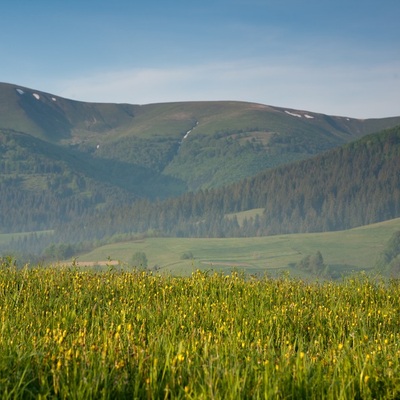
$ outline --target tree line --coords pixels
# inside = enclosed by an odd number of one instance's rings
[[[81,219],[59,227],[58,234],[68,236],[68,231],[74,232],[75,237],[99,239],[121,233],[133,233],[156,232],[163,235],[195,237],[256,236],[276,234],[326,231],[346,229],[390,219],[400,216],[400,127],[372,135],[314,158],[294,163],[261,173],[256,176],[222,188],[201,190],[195,193],[187,193],[179,197],[160,201],[141,200],[118,207],[111,206],[106,212],[96,212]],[[265,210],[261,216],[248,219],[240,226],[236,218],[225,215],[261,207]]]
[[[64,221],[54,215],[54,232],[53,239],[55,243],[78,244],[87,241],[106,241],[122,235],[158,235],[184,237],[237,237],[340,230],[400,217],[400,126],[362,139],[339,148],[334,149],[316,157],[265,171],[251,178],[217,189],[207,189],[186,193],[178,197],[162,200],[141,199],[134,201],[109,202],[105,208],[85,208],[85,212]],[[246,219],[240,224],[235,216],[226,215],[257,208],[265,209],[262,215]],[[33,202],[27,206],[27,214],[35,206]]]

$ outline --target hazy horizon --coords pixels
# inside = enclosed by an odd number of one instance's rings
[[[216,0],[199,3],[178,1],[166,2],[150,0],[142,4],[123,0],[115,2],[97,1],[59,3],[48,0],[24,1],[3,4],[3,29],[1,47],[3,56],[0,81],[24,86],[80,101],[143,104],[178,101],[230,100],[255,102],[270,105],[359,118],[376,118],[400,115],[398,96],[400,89],[400,27],[397,18],[400,13],[400,3],[394,0],[354,2],[309,1],[305,2],[290,0],[283,3],[276,0]]]

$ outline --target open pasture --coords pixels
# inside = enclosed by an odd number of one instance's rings
[[[400,219],[393,220],[345,231],[304,234],[281,235],[265,237],[242,238],[151,238],[129,242],[116,243],[100,247],[89,253],[80,255],[77,260],[81,263],[88,262],[100,262],[108,259],[129,265],[132,255],[138,251],[146,253],[149,267],[157,266],[160,272],[178,275],[190,275],[195,269],[212,270],[228,272],[233,269],[242,271],[249,274],[279,274],[285,270],[296,275],[297,271],[293,266],[305,256],[314,254],[320,250],[326,264],[337,266],[345,265],[355,271],[371,269],[380,253],[394,231],[400,230]],[[181,259],[184,252],[193,254],[193,260]]]

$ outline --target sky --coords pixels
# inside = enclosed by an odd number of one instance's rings
[[[149,0],[2,0],[0,43],[0,81],[19,85],[80,101],[142,104],[177,101],[235,100],[358,118],[376,118],[400,115],[400,0]]]

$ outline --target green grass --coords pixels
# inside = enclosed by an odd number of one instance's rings
[[[289,265],[299,262],[304,256],[314,254],[318,251],[322,253],[325,263],[331,265],[346,265],[355,270],[367,270],[373,267],[378,256],[394,231],[400,230],[400,218],[388,221],[345,231],[320,233],[283,235],[251,238],[215,238],[211,239],[195,238],[151,238],[138,241],[111,244],[96,249],[89,253],[80,255],[77,261],[103,261],[108,259],[117,260],[129,264],[132,255],[138,251],[146,252],[149,268],[157,264],[163,272],[186,276],[196,269],[223,271],[228,272],[235,268],[250,274],[279,273],[284,270],[289,270],[296,275],[296,270]],[[186,252],[191,252],[194,257],[194,261],[182,260],[181,255]]]
[[[69,268],[30,269],[18,270],[4,264],[0,267],[0,393],[2,399],[220,399],[395,399],[400,397],[400,333],[399,282],[373,283],[364,277],[354,278],[335,285],[330,282],[315,284],[286,279],[245,280],[235,273],[229,276],[196,272],[191,277],[183,278],[142,273],[88,273]]]
[[[47,182],[48,180],[45,176],[38,174],[27,174],[22,176],[23,180],[23,187],[25,190],[38,191],[48,190]]]
[[[53,234],[54,230],[46,230],[44,231],[25,232],[11,233],[0,233],[0,246],[3,245],[8,245],[12,239],[17,239],[25,237],[23,236],[28,236],[35,233],[39,235],[46,234]]]
[[[12,240],[13,234],[7,234],[4,233],[0,234],[0,245],[5,245],[7,244]]]

